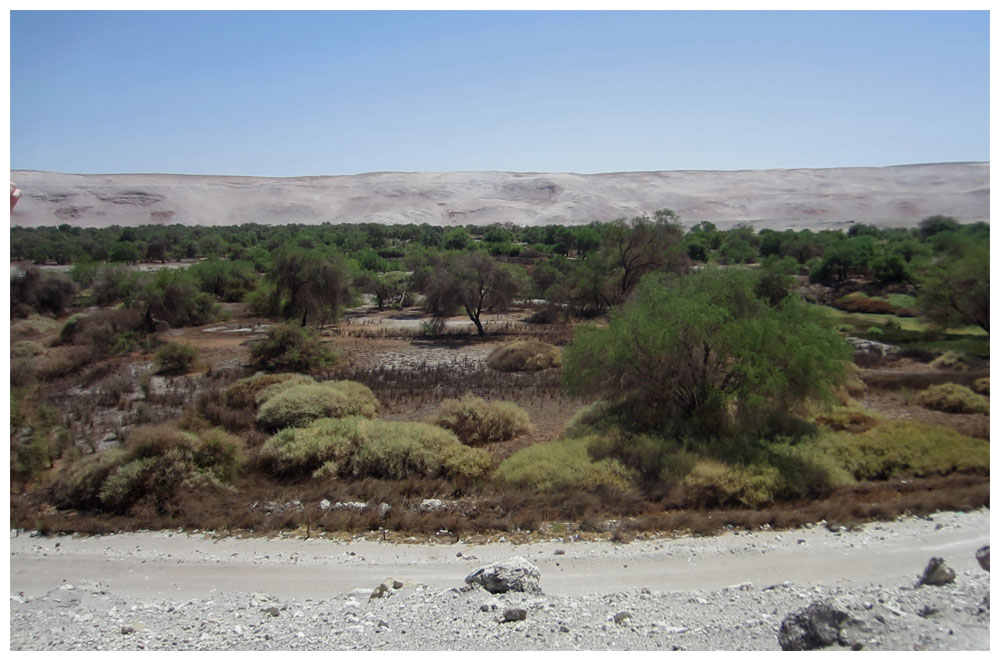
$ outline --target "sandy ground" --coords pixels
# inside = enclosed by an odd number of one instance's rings
[[[84,226],[163,224],[226,225],[250,222],[270,224],[358,223],[457,225],[511,222],[518,225],[579,224],[652,213],[663,208],[674,209],[687,226],[707,219],[723,228],[749,222],[759,229],[847,227],[852,221],[909,227],[924,217],[941,213],[962,220],[989,220],[989,163],[949,163],[872,168],[632,172],[594,174],[490,172],[384,172],[342,176],[283,178],[142,174],[80,175],[33,171],[11,171],[11,178],[24,193],[11,218],[12,225],[33,226],[67,223]]]
[[[321,539],[211,537],[171,532],[153,532],[91,537],[42,537],[12,533],[10,540],[11,592],[37,597],[66,583],[99,582],[115,594],[142,599],[206,597],[216,592],[263,591],[281,598],[318,599],[364,587],[373,587],[389,576],[442,588],[461,586],[466,575],[481,565],[521,554],[540,568],[546,593],[579,594],[647,587],[652,590],[716,589],[749,581],[758,586],[786,582],[817,585],[897,584],[914,580],[931,556],[941,556],[957,571],[976,569],[975,550],[989,543],[989,511],[962,514],[938,514],[928,519],[910,518],[894,522],[869,524],[862,531],[832,532],[823,526],[778,532],[730,533],[715,537],[666,537],[629,543],[554,541],[529,544],[401,544]]]

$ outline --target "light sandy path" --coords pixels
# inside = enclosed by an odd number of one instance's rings
[[[462,586],[465,576],[480,565],[517,555],[525,556],[541,570],[543,590],[551,595],[608,592],[644,587],[654,590],[716,589],[748,581],[760,587],[789,581],[802,585],[891,585],[911,583],[931,556],[941,556],[957,571],[977,569],[974,550],[989,543],[989,510],[966,513],[937,513],[930,520],[914,518],[866,526],[862,531],[836,533],[821,527],[779,532],[732,533],[710,538],[665,538],[629,543],[556,541],[530,544],[395,544],[365,541],[340,542],[331,540],[210,538],[173,532],[142,533],[83,538],[62,537],[46,538],[10,534],[10,592],[39,596],[65,583],[98,582],[115,594],[139,598],[204,598],[220,592],[266,592],[282,599],[323,599],[361,587],[370,588],[389,577],[440,588]]]

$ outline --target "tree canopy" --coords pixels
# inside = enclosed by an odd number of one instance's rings
[[[822,314],[793,296],[780,297],[774,305],[757,295],[758,275],[735,269],[707,269],[684,277],[670,279],[658,274],[644,278],[632,300],[612,313],[608,327],[587,326],[579,329],[573,342],[563,351],[564,383],[570,395],[606,398],[628,423],[680,437],[767,436],[782,432],[782,426],[807,400],[825,397],[845,372],[851,349],[828,325]]]

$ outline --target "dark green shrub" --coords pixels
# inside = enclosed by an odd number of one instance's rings
[[[199,490],[219,487],[220,482],[232,479],[244,461],[240,441],[235,437],[216,429],[205,429],[196,434],[180,430],[168,423],[135,427],[123,449],[107,451],[81,459],[62,471],[55,479],[49,493],[57,506],[101,510],[124,514],[139,502],[148,503],[161,513],[171,510],[179,489]]]
[[[487,365],[493,369],[505,372],[532,372],[557,367],[561,364],[561,354],[559,349],[553,345],[536,340],[527,340],[510,343],[496,349],[487,357]]]
[[[266,338],[257,341],[251,345],[251,360],[256,367],[270,371],[297,371],[304,372],[332,365],[336,359],[336,354],[329,348],[323,345],[310,330],[293,324],[283,324],[270,327]]]
[[[262,403],[257,416],[258,422],[262,428],[273,431],[289,427],[303,427],[320,418],[339,418],[349,416],[362,416],[374,419],[378,406],[378,401],[369,389],[364,385],[348,381],[339,381],[313,384],[294,385],[275,394]]]
[[[485,451],[464,446],[452,433],[430,424],[380,421],[355,416],[341,419],[320,419],[303,429],[285,429],[269,439],[260,450],[261,466],[277,475],[300,477],[309,475],[323,479],[372,477],[386,479],[403,479],[416,476],[469,480],[483,476],[490,467],[491,459]]]
[[[951,413],[989,413],[989,401],[984,397],[973,392],[967,387],[952,383],[946,383],[932,386],[917,395],[916,403],[930,409]]]
[[[101,310],[85,315],[73,315],[65,324],[60,332],[59,343],[64,345],[91,346],[95,358],[131,352],[146,339],[143,319],[136,310]]]
[[[469,445],[477,445],[508,440],[532,430],[529,416],[525,411],[512,402],[488,402],[480,398],[466,394],[461,400],[447,399],[441,403],[435,416],[430,422],[455,433],[462,442]]]
[[[77,290],[76,284],[65,275],[58,273],[45,273],[33,266],[28,266],[22,273],[11,278],[10,289],[11,317],[26,317],[33,312],[58,316],[64,314]]]
[[[169,342],[157,352],[156,357],[159,368],[160,374],[183,374],[188,372],[197,360],[198,350],[190,344],[179,342]]]

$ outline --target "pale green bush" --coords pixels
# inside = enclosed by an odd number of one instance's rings
[[[967,387],[952,383],[946,383],[929,387],[917,395],[915,400],[918,405],[935,410],[952,413],[989,413],[989,401],[984,397],[973,392]]]
[[[390,479],[401,479],[413,476],[473,479],[482,476],[492,463],[487,452],[462,445],[452,433],[429,424],[380,421],[354,416],[341,419],[321,419],[304,428],[283,430],[269,439],[261,449],[260,458],[262,467],[278,475],[291,476],[311,476],[324,479],[368,477]]]
[[[292,387],[300,385],[313,385],[317,383],[312,377],[306,375],[296,374],[289,374],[288,378],[278,381],[259,390],[254,398],[257,406],[259,406],[276,395]]]
[[[269,398],[259,408],[257,419],[261,427],[272,431],[290,427],[303,427],[320,418],[338,418],[356,415],[374,419],[378,406],[377,400],[370,390],[361,384],[346,381],[294,385]]]
[[[626,489],[632,485],[632,474],[617,460],[608,458],[595,461],[589,455],[588,448],[595,439],[592,435],[561,439],[546,443],[529,446],[517,452],[503,461],[493,474],[496,479],[521,487],[544,492],[550,492],[573,488],[593,489],[602,486]]]
[[[920,477],[961,472],[989,474],[989,442],[963,435],[947,427],[898,420],[880,422],[876,427],[860,434],[842,432],[824,434],[808,443],[807,448],[832,458],[844,470],[858,480],[888,479],[908,475]]]
[[[972,388],[975,392],[982,395],[989,396],[990,386],[990,377],[982,377],[974,381]]]
[[[263,390],[272,385],[284,382],[295,377],[300,376],[293,373],[274,373],[272,374],[262,374],[237,380],[227,388],[223,395],[223,400],[228,407],[235,408],[248,408],[257,406],[257,395]]]
[[[437,413],[430,422],[455,433],[462,442],[471,445],[477,445],[508,440],[532,430],[529,415],[513,402],[488,402],[480,398],[467,394],[459,400],[446,399],[440,405]]]

